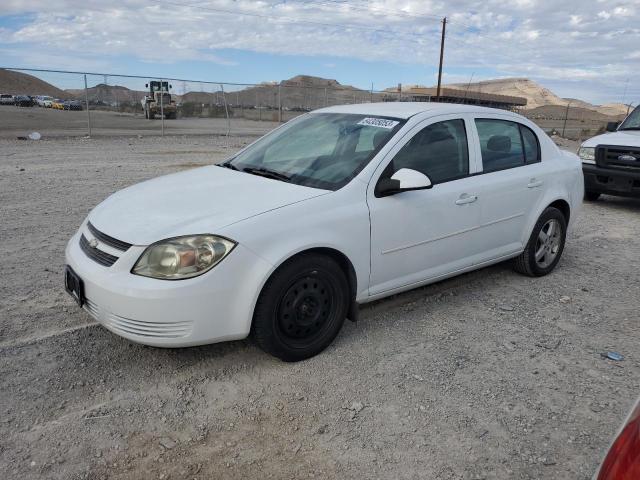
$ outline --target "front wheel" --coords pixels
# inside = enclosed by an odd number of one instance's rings
[[[285,361],[297,361],[309,358],[321,352],[332,342],[339,332],[347,314],[350,287],[344,273],[336,261],[327,256],[310,253],[300,255],[282,265],[267,282],[261,293],[255,308],[252,329],[252,335],[263,350]]]
[[[553,207],[548,207],[539,218],[534,227],[529,240],[524,251],[514,260],[514,269],[520,273],[530,276],[542,276],[551,272],[555,267],[559,261],[565,245],[567,224],[564,216],[561,211]]]

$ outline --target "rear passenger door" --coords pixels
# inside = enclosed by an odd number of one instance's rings
[[[529,214],[541,199],[544,180],[539,142],[534,132],[526,126],[507,118],[496,117],[474,117],[474,125],[481,158],[481,172],[479,173],[478,194],[480,210],[480,227],[474,240],[478,242],[483,253],[479,263],[515,253],[522,250],[529,233],[524,231],[528,223]]]

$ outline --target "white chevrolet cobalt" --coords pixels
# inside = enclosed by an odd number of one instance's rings
[[[532,122],[514,113],[480,107],[432,103],[385,103],[329,107],[298,117],[253,143],[225,162],[153,179],[117,192],[93,209],[66,248],[65,287],[78,303],[110,331],[136,342],[161,347],[181,347],[243,338],[251,334],[264,350],[288,362],[304,359],[321,352],[336,337],[346,317],[354,320],[361,304],[511,258],[517,271],[539,277],[552,271],[562,255],[568,226],[574,221],[583,199],[583,177],[578,156],[561,150]]]

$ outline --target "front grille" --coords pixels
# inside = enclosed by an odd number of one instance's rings
[[[80,246],[84,253],[90,258],[101,265],[109,267],[113,265],[118,259],[118,257],[111,255],[96,248],[91,247],[88,241],[84,235],[81,235],[80,242]]]
[[[601,145],[597,147],[596,154],[596,161],[599,166],[607,168],[626,170],[640,170],[640,147],[626,147]]]
[[[191,331],[192,326],[191,322],[183,321],[166,323],[152,322],[131,319],[110,313],[105,320],[105,324],[118,332],[140,336],[158,338],[177,338],[187,336]]]
[[[91,222],[88,222],[87,225],[89,231],[101,242],[118,250],[125,252],[133,245],[109,236],[96,229]]]

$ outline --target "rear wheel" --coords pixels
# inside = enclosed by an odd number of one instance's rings
[[[282,265],[270,278],[261,293],[255,309],[252,328],[252,333],[257,342],[263,350],[285,361],[299,361],[313,356],[321,352],[334,340],[341,328],[347,313],[349,294],[349,286],[345,275],[338,264],[330,257],[313,253],[300,255]]]
[[[566,220],[561,211],[553,207],[548,207],[539,218],[534,227],[529,240],[525,249],[514,261],[514,269],[520,273],[531,276],[542,276],[551,272],[555,267],[559,261],[564,248],[566,237]]]
[[[600,192],[589,191],[585,191],[584,195],[584,199],[587,201],[597,201],[601,194]]]

